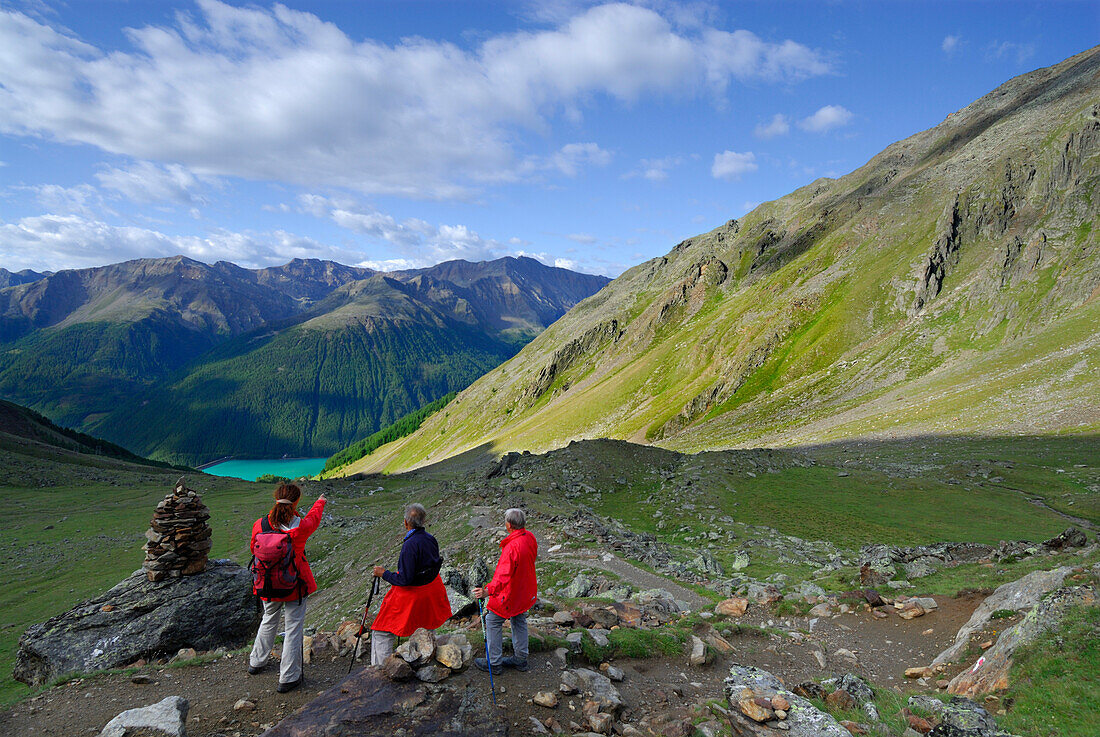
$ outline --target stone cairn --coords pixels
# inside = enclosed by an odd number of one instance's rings
[[[146,533],[147,542],[142,548],[147,552],[143,566],[149,581],[155,582],[171,577],[196,574],[205,570],[209,551],[212,547],[209,509],[203,504],[198,493],[185,487],[182,477],[170,493],[158,504],[152,518],[150,528]]]

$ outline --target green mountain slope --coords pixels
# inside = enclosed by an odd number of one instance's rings
[[[549,267],[526,257],[478,263],[459,261],[388,275],[329,262],[296,260],[280,267],[250,271],[222,261],[211,266],[181,257],[132,261],[101,268],[60,272],[0,291],[0,395],[30,405],[64,423],[93,432],[157,459],[196,464],[223,456],[328,455],[448,392],[457,391],[507,358],[577,302],[601,288],[608,279]]]
[[[344,284],[299,316],[228,340],[146,391],[139,392],[91,425],[96,433],[156,458],[194,464],[229,455],[259,457],[328,455],[376,431],[437,398],[460,389],[509,357],[578,299],[571,289],[588,295],[607,280],[546,267],[528,259],[464,265],[476,277],[463,284],[435,278],[435,269],[392,276],[378,275]]]
[[[891,146],[858,170],[837,180],[823,179],[676,247],[665,256],[635,267],[569,312],[510,361],[479,380],[416,432],[352,466],[349,471],[412,468],[489,443],[496,450],[547,450],[580,438],[615,437],[686,450],[740,446],[805,444],[840,438],[962,433],[1095,433],[1100,427],[1100,333],[1100,255],[1095,228],[1100,175],[1100,50],[1093,49],[1055,66],[1018,77],[932,128]]]

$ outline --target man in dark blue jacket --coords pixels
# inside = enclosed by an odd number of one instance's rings
[[[374,566],[373,574],[392,584],[371,627],[371,665],[381,665],[392,652],[398,637],[408,637],[418,628],[434,630],[451,617],[451,611],[445,587],[439,575],[441,560],[437,540],[424,529],[427,512],[421,504],[410,504],[405,511],[404,520],[406,531],[399,559],[397,571],[390,571],[381,566]]]

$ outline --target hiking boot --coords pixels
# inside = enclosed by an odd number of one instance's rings
[[[514,656],[509,656],[502,660],[501,665],[505,667],[510,667],[522,672],[527,672],[529,669],[529,665],[526,659],[520,660]]]
[[[290,682],[280,682],[275,690],[279,693],[287,693],[296,689],[302,685],[303,677],[300,676],[297,680]]]
[[[249,666],[247,671],[249,675],[256,675],[262,672],[266,669],[267,664],[259,666]]]
[[[488,672],[490,671],[490,667],[486,658],[474,658],[474,666],[481,671]],[[502,673],[503,669],[501,665],[496,665],[492,667],[491,673],[494,675],[498,675]]]

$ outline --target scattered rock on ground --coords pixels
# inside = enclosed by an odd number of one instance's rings
[[[186,699],[176,696],[170,696],[155,704],[140,708],[124,711],[110,721],[100,733],[100,737],[126,737],[133,734],[154,735],[172,737],[186,737],[186,721],[189,705]]]

